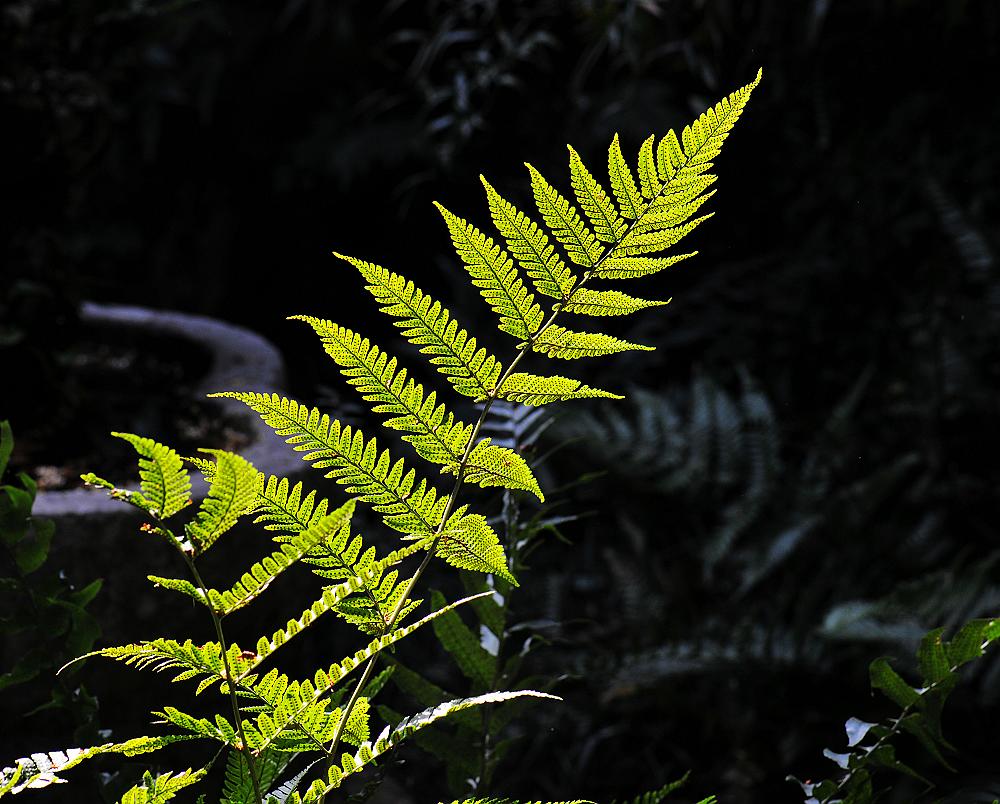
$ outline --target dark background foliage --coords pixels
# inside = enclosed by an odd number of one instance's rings
[[[881,714],[867,695],[866,663],[882,653],[906,657],[922,631],[997,609],[997,391],[1000,282],[997,275],[998,111],[986,82],[999,68],[1000,6],[971,0],[868,0],[861,2],[758,0],[553,0],[196,2],[21,0],[0,9],[0,104],[3,123],[2,330],[3,416],[40,441],[82,429],[59,357],[79,339],[74,306],[85,298],[207,313],[263,331],[284,349],[297,396],[336,402],[340,386],[308,335],[282,320],[294,312],[321,315],[387,338],[389,330],[364,307],[355,274],[329,255],[334,248],[405,272],[474,322],[482,308],[461,279],[432,198],[481,224],[488,220],[477,174],[526,204],[525,159],[561,185],[568,141],[597,172],[614,131],[632,153],[648,133],[682,125],[764,67],[766,77],[720,160],[716,216],[690,237],[701,255],[635,290],[675,302],[620,328],[659,350],[583,368],[589,381],[644,389],[614,412],[597,405],[581,423],[563,420],[551,432],[576,440],[551,459],[555,478],[575,478],[582,456],[608,474],[566,494],[568,507],[593,513],[563,530],[574,546],[551,545],[535,560],[522,616],[561,622],[541,664],[572,677],[563,684],[569,707],[536,714],[500,783],[505,794],[621,796],[695,769],[694,786],[728,801],[793,801],[800,795],[783,777],[829,774],[821,749],[842,744],[845,718]],[[936,774],[946,789],[971,785],[974,774],[997,775],[998,730],[971,737],[995,718],[997,678],[972,678],[951,722],[961,752],[958,775]],[[441,782],[431,771],[421,771],[421,786]]]

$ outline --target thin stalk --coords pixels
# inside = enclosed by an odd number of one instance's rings
[[[264,804],[259,783],[259,778],[253,754],[247,742],[242,723],[242,715],[236,693],[236,681],[231,670],[228,654],[228,646],[225,640],[221,619],[213,606],[207,605],[212,617],[217,638],[220,645],[227,685],[235,723],[247,764],[257,804]],[[208,588],[199,573],[192,557],[186,552],[181,552],[195,581],[201,589],[208,601]]]

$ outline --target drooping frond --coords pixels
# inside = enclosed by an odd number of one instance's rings
[[[647,308],[666,305],[670,301],[649,300],[633,297],[618,291],[597,291],[586,288],[578,288],[572,295],[571,299],[563,309],[567,312],[595,316],[617,316],[628,315]]]
[[[546,405],[554,402],[585,398],[602,398],[621,399],[625,397],[600,389],[592,388],[575,379],[559,376],[542,376],[525,373],[513,373],[507,377],[500,389],[499,398],[514,403],[535,406]]]
[[[88,748],[74,748],[48,753],[38,753],[16,760],[15,765],[0,769],[0,796],[9,793],[16,795],[24,790],[41,788],[64,782],[60,774],[91,758],[107,754],[117,754],[131,757],[159,750],[175,742],[189,739],[187,735],[170,735],[157,737],[139,737],[119,743],[109,743]]]
[[[194,521],[185,525],[185,532],[196,554],[202,554],[211,547],[221,535],[231,528],[253,503],[256,495],[257,470],[248,461],[237,455],[220,450],[205,450],[216,457],[216,466],[208,493],[202,503]]]
[[[436,203],[449,229],[456,251],[483,297],[500,318],[499,329],[521,340],[529,340],[540,328],[544,320],[544,314],[532,295],[524,286],[510,257],[489,238],[473,225],[451,213],[441,205]]]
[[[571,183],[580,207],[588,219],[598,239],[606,243],[616,243],[627,230],[627,226],[605,191],[589,172],[572,146],[568,146],[570,154]]]
[[[479,176],[487,192],[487,198],[495,226],[505,239],[513,256],[532,281],[536,290],[541,294],[559,299],[567,299],[576,282],[576,278],[565,264],[543,230],[533,221],[500,196],[484,177]]]
[[[374,743],[365,741],[354,755],[344,754],[339,764],[331,768],[325,778],[318,779],[311,784],[304,795],[294,792],[289,804],[310,804],[317,801],[331,790],[339,788],[346,777],[358,772],[370,764],[380,756],[398,745],[413,734],[454,713],[475,707],[525,697],[531,697],[561,700],[555,696],[529,690],[494,692],[474,697],[449,701],[406,718],[393,729],[386,727]]]
[[[652,351],[655,347],[636,344],[601,333],[591,333],[574,331],[552,324],[544,330],[532,344],[534,350],[551,358],[572,359],[601,356],[631,350]]]
[[[361,433],[332,419],[315,408],[310,409],[294,401],[275,394],[241,393],[231,392],[213,395],[238,399],[257,412],[272,429],[297,451],[307,452],[302,458],[320,469],[329,469],[326,475],[346,487],[347,492],[372,505],[390,527],[405,534],[418,537],[433,534],[447,503],[447,496],[442,496],[422,478],[418,483],[413,470],[407,470],[401,460],[393,461],[387,451],[379,452],[375,439],[366,441]]]
[[[227,660],[234,677],[238,679],[246,675],[254,665],[252,657],[233,644],[229,646],[225,660],[218,642],[194,643],[191,639],[181,642],[170,639],[160,638],[153,640],[119,646],[104,648],[86,655],[97,655],[116,660],[140,670],[148,670],[155,672],[180,671],[173,677],[172,682],[199,679],[197,695],[217,684],[227,682],[225,667]]]
[[[160,774],[155,777],[148,771],[144,772],[142,782],[125,793],[119,801],[119,804],[162,804],[174,798],[179,791],[200,781],[207,773],[207,767],[194,772],[191,768],[174,774],[168,773]]]
[[[660,258],[629,257],[609,258],[603,261],[593,272],[593,276],[602,279],[631,279],[651,275],[667,268],[681,261],[697,255],[697,251],[686,254]]]
[[[355,503],[351,500],[330,514],[323,517],[305,530],[290,537],[279,545],[279,549],[251,566],[231,588],[220,592],[214,589],[202,590],[186,580],[170,579],[153,576],[149,578],[161,586],[179,591],[214,610],[219,616],[225,616],[247,605],[263,592],[274,580],[294,563],[307,555],[332,534],[340,530],[353,514]]]
[[[547,226],[564,248],[571,261],[586,268],[592,268],[599,262],[604,250],[593,234],[584,223],[574,207],[553,187],[541,175],[534,167],[528,164],[536,204]]]
[[[190,479],[179,455],[172,449],[150,439],[127,433],[112,432],[113,436],[123,439],[132,445],[140,457],[139,464],[142,493],[150,506],[149,513],[161,519],[169,518],[190,503]]]
[[[422,354],[432,355],[430,361],[452,384],[459,393],[477,399],[485,399],[494,388],[503,369],[496,358],[477,346],[476,340],[450,316],[450,312],[403,277],[375,264],[337,254],[355,266],[366,280],[368,290],[382,306],[382,312],[396,318],[395,325],[401,329],[404,337],[419,348]]]
[[[456,420],[443,403],[437,404],[435,392],[425,395],[423,386],[409,377],[405,368],[398,368],[397,360],[357,333],[326,320],[305,316],[292,316],[311,325],[322,340],[325,350],[341,368],[349,383],[355,387],[366,402],[373,403],[373,412],[391,416],[384,426],[405,432],[402,438],[412,444],[419,455],[429,461],[447,466],[458,465],[472,432],[472,426]]]

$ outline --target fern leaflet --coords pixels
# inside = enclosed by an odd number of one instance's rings
[[[650,351],[656,348],[633,343],[601,333],[591,333],[572,331],[556,325],[549,325],[531,345],[534,350],[551,358],[568,359],[602,356],[628,350]]]
[[[216,466],[207,497],[203,500],[195,520],[184,527],[196,555],[203,553],[212,546],[219,537],[233,526],[241,515],[250,507],[254,500],[257,475],[256,469],[242,457],[220,450],[206,450],[216,457]]]
[[[500,318],[500,329],[516,338],[527,341],[540,329],[545,315],[522,283],[509,256],[477,228],[451,213],[440,204],[436,204],[448,227],[457,253],[484,298]]]
[[[618,291],[596,291],[586,288],[578,288],[574,293],[563,309],[567,312],[595,316],[612,316],[629,315],[647,308],[666,305],[669,301],[648,300],[633,297]]]
[[[200,781],[207,773],[207,768],[195,772],[190,769],[174,774],[168,773],[160,774],[155,777],[148,771],[144,772],[142,782],[126,792],[120,800],[118,804],[161,804],[174,798],[179,791]]]
[[[166,519],[184,508],[190,501],[190,479],[178,454],[173,450],[148,438],[126,433],[112,432],[113,436],[123,439],[133,446],[140,457],[139,464],[142,493],[150,505],[149,513],[160,519]]]
[[[368,283],[367,289],[382,306],[382,312],[398,319],[395,323],[406,339],[420,348],[421,353],[431,355],[430,361],[452,384],[458,393],[478,399],[484,399],[492,392],[503,369],[496,358],[477,346],[476,339],[471,337],[440,303],[428,296],[403,277],[371,263],[337,254],[356,267]]]
[[[512,254],[529,277],[539,293],[558,299],[567,299],[576,282],[576,278],[565,264],[543,230],[533,221],[500,196],[484,177],[479,176],[487,192],[487,198],[495,226],[505,239]]]
[[[600,389],[592,388],[575,379],[559,376],[542,376],[524,373],[513,373],[507,377],[500,389],[498,397],[509,402],[534,406],[538,406],[571,399],[590,398],[604,398],[621,399],[625,397]]]
[[[595,266],[603,255],[604,249],[580,218],[576,210],[557,190],[548,183],[534,167],[528,164],[536,204],[545,222],[555,237],[563,246],[571,261],[587,268]]]

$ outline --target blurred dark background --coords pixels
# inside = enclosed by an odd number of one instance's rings
[[[412,278],[481,331],[483,306],[466,285],[431,199],[484,226],[488,219],[478,173],[523,207],[529,205],[526,159],[564,189],[567,141],[598,174],[615,131],[631,155],[648,134],[678,127],[764,69],[764,79],[720,158],[716,215],[684,243],[701,255],[628,290],[673,304],[621,324],[617,330],[658,350],[579,367],[579,375],[606,388],[636,387],[628,402],[555,422],[550,477],[567,484],[586,466],[607,473],[565,493],[567,509],[592,512],[561,530],[573,546],[554,543],[535,560],[522,616],[562,622],[539,665],[566,674],[567,708],[542,714],[501,778],[500,793],[619,798],[694,769],[693,792],[718,792],[723,801],[795,801],[801,794],[783,777],[829,774],[822,747],[843,745],[843,720],[885,713],[867,694],[867,662],[883,653],[906,659],[923,630],[998,611],[1000,297],[998,203],[1000,109],[989,87],[1000,70],[1000,5],[970,0],[566,0],[190,2],[21,0],[0,9],[0,129],[5,213],[0,224],[0,406],[25,441],[21,461],[63,448],[84,428],[79,406],[87,393],[64,370],[81,333],[76,311],[84,299],[204,313],[250,327],[275,340],[289,361],[290,389],[305,402],[351,400],[309,334],[282,319],[297,312],[329,317],[391,342],[353,271],[329,255],[334,249],[381,263]],[[965,687],[954,713],[959,774],[936,774],[945,789],[997,783],[997,678],[987,667]]]

